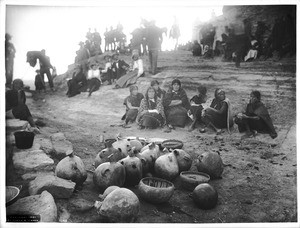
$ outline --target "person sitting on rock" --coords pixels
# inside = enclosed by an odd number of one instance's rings
[[[88,71],[87,84],[87,91],[89,92],[88,96],[92,96],[90,95],[95,91],[99,90],[100,86],[102,83],[100,76],[100,71],[99,67],[96,63],[92,63],[90,66],[90,70]]]
[[[231,106],[228,98],[225,97],[225,91],[221,89],[217,88],[215,91],[215,97],[212,102],[210,106],[204,110],[202,117],[203,122],[208,126],[212,127],[216,132],[217,134],[221,134],[222,130],[220,129],[224,128],[227,128],[230,133],[230,127],[234,126],[233,125],[233,118],[231,114]]]
[[[101,76],[101,81],[103,82],[108,81],[108,85],[111,85],[112,84],[111,80],[112,82],[112,67],[111,56],[109,55],[105,55],[104,58],[105,61],[105,65],[104,69],[100,70]]]
[[[138,78],[142,76],[144,76],[144,71],[143,62],[139,55],[137,51],[134,51],[132,55],[132,59],[133,61],[132,66],[127,74],[126,74],[117,80],[115,88],[124,88],[130,85],[135,84]]]
[[[6,112],[10,111],[11,110],[14,117],[14,118],[26,121],[28,121],[30,125],[35,133],[39,133],[39,129],[37,128],[30,111],[27,105],[26,104],[26,97],[25,93],[23,89],[24,88],[24,84],[22,80],[20,79],[15,79],[13,82],[11,90],[6,91],[6,96],[5,94],[6,100]]]
[[[205,103],[207,99],[207,94],[206,96],[207,90],[205,86],[200,86],[196,89],[198,90],[198,95],[195,95],[190,101],[191,107],[188,113],[189,116],[192,116],[192,119],[193,121],[190,127],[189,126],[189,131],[193,131],[195,128],[196,124],[202,122],[202,119],[201,121],[203,107],[201,104]]]
[[[239,132],[246,132],[245,136],[243,137],[248,137],[255,136],[257,132],[270,134],[271,138],[273,139],[277,137],[277,134],[273,125],[272,120],[265,105],[261,102],[261,93],[258,91],[252,91],[250,95],[250,100],[248,104],[247,105],[245,112],[236,114],[234,122],[238,125]]]
[[[136,119],[140,105],[141,101],[144,97],[143,94],[138,92],[138,87],[134,85],[133,85],[129,87],[130,95],[127,97],[125,99],[123,104],[126,106],[126,112],[124,116],[123,115],[122,120],[125,120],[125,124],[122,126],[126,127],[129,122],[134,122]]]
[[[149,87],[146,92],[145,96],[142,100],[139,108],[136,120],[138,124],[140,129],[145,128],[151,128],[153,129],[159,127],[163,127],[166,121],[162,101],[157,95],[155,90],[153,87]]]
[[[181,83],[180,80],[176,79],[172,81],[172,86],[168,92],[166,94],[164,100],[164,107],[167,121],[167,125],[165,130],[166,132],[170,132],[174,127],[175,126],[184,127],[186,124],[188,119],[187,112],[190,108],[190,104],[186,93],[181,87]]]
[[[124,60],[120,60],[119,58],[119,54],[117,53],[116,53],[112,55],[112,61],[113,59],[112,68],[112,80],[117,80],[121,77],[126,74],[129,69],[130,66]]]
[[[72,75],[72,79],[68,80],[67,84],[68,86],[68,90],[66,94],[69,98],[70,97],[76,96],[76,95],[86,91],[87,89],[87,77],[85,76],[84,69],[86,67],[85,64],[76,64],[76,67]]]
[[[152,80],[151,83],[151,88],[152,86],[155,90],[157,97],[161,99],[162,101],[164,97],[166,93],[167,92],[159,87],[159,82],[156,80]]]

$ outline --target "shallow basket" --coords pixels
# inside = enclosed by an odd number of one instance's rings
[[[8,206],[15,202],[20,192],[20,189],[14,186],[6,186],[6,206]]]
[[[192,191],[196,188],[195,187],[202,183],[207,183],[210,181],[210,177],[208,174],[201,172],[188,171],[184,171],[180,173],[180,178],[182,187],[190,191]]]
[[[174,192],[174,187],[173,183],[164,179],[153,177],[146,177],[140,180],[138,187],[139,195],[140,195],[142,199],[151,203],[161,203],[168,202]]]
[[[183,142],[179,140],[173,139],[169,139],[171,140],[167,140],[163,141],[161,145],[163,146],[161,147],[164,147],[168,149],[182,149],[183,145]]]

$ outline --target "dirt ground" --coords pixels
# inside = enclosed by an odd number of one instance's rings
[[[150,204],[140,199],[141,205],[137,223],[234,223],[279,222],[297,222],[297,170],[296,147],[296,66],[295,59],[286,59],[279,61],[258,61],[247,63],[242,63],[240,69],[236,69],[233,62],[222,62],[221,59],[207,60],[197,57],[193,57],[190,52],[184,51],[160,53],[158,65],[160,71],[155,77],[146,72],[145,77],[139,79],[137,83],[141,92],[145,91],[153,78],[159,80],[165,89],[175,77],[180,79],[190,99],[196,92],[196,85],[203,84],[207,86],[209,99],[207,105],[212,101],[215,88],[221,87],[226,91],[226,95],[230,100],[235,113],[243,110],[248,101],[251,90],[256,89],[262,91],[262,100],[268,108],[279,136],[273,140],[267,135],[260,135],[242,141],[236,125],[231,135],[226,131],[217,137],[212,130],[201,134],[197,129],[192,132],[187,131],[188,127],[178,128],[170,133],[165,133],[162,129],[148,130],[138,130],[136,124],[132,124],[130,128],[125,129],[118,126],[125,109],[122,104],[124,99],[129,93],[128,89],[113,90],[111,85],[105,85],[89,97],[84,93],[71,98],[66,97],[66,81],[61,85],[55,93],[34,94],[33,99],[28,100],[29,106],[35,118],[39,118],[46,123],[46,127],[41,128],[41,132],[63,132],[68,140],[72,142],[75,154],[81,157],[87,169],[91,169],[96,155],[104,146],[100,142],[100,134],[107,138],[115,137],[119,132],[124,136],[136,136],[148,138],[155,137],[181,140],[184,144],[183,148],[194,158],[191,170],[196,170],[196,165],[197,156],[206,151],[219,151],[225,166],[222,178],[217,180],[211,180],[210,184],[218,191],[219,197],[217,206],[211,210],[204,210],[198,209],[189,196],[190,192],[182,188],[179,177],[174,181],[175,191],[169,203],[158,205]],[[88,172],[88,177],[81,190],[76,191],[69,200],[56,200],[59,212],[59,222],[87,223],[106,222],[97,214],[95,209],[90,207],[98,197],[99,193],[93,185],[92,173]],[[22,181],[15,177],[7,181],[18,183]],[[147,57],[143,57],[146,67],[148,63]],[[129,61],[129,56],[119,56]],[[137,188],[130,189],[138,195]]]

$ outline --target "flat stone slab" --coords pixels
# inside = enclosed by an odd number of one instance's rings
[[[9,131],[13,132],[16,131],[21,130],[25,130],[29,125],[28,121],[25,121],[17,119],[7,119],[6,122],[6,130]]]
[[[62,158],[69,154],[73,152],[73,146],[71,142],[67,140],[64,134],[60,132],[58,133],[52,134],[50,137],[53,147],[55,155],[58,157]]]
[[[53,198],[70,198],[75,188],[75,183],[69,180],[66,180],[53,175],[39,175],[41,176],[37,176],[34,180],[29,183],[29,194],[31,195],[35,195],[39,194],[45,190],[52,194]]]
[[[46,154],[50,154],[50,153],[54,152],[54,150],[51,140],[47,138],[39,137],[35,137],[34,142],[38,142],[36,143],[40,144],[40,149],[43,150]]]
[[[54,200],[53,196],[48,192],[47,191],[43,191],[40,195],[35,195],[22,198],[18,200],[13,204],[6,208],[7,215],[22,215],[26,214],[33,215],[39,215],[40,217],[40,222],[56,222],[57,220],[57,207]]]
[[[38,172],[33,172],[27,173],[22,175],[21,178],[24,180],[30,181],[35,179],[38,176],[42,176],[42,175],[46,176],[49,175],[53,175],[54,177],[55,173],[52,171],[40,171]]]
[[[41,150],[34,150],[36,151],[14,153],[13,157],[13,161],[14,169],[15,167],[17,173],[22,174],[38,171],[53,171],[54,167],[54,161],[50,158]]]

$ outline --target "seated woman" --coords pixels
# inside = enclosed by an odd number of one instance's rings
[[[151,88],[152,86],[155,90],[157,97],[159,97],[162,101],[166,93],[166,91],[161,89],[159,86],[159,84],[157,80],[153,80],[152,82],[151,80]]]
[[[6,91],[6,96],[5,94],[6,100],[6,112],[12,110],[12,113],[15,118],[21,120],[28,121],[35,133],[39,133],[39,129],[36,126],[29,109],[27,105],[26,104],[26,96],[24,91],[23,90],[24,85],[22,80],[20,79],[16,79],[13,81],[12,90],[11,90]]]
[[[203,122],[205,122],[207,126],[211,126],[216,132],[218,135],[222,132],[221,128],[227,128],[230,133],[230,127],[234,126],[233,125],[233,119],[231,113],[231,106],[229,100],[225,97],[225,93],[224,90],[217,88],[215,91],[215,97],[210,105],[211,106],[204,110],[204,113],[202,117]]]
[[[69,98],[70,97],[76,96],[76,95],[86,91],[87,89],[87,79],[84,72],[83,68],[86,67],[82,64],[76,64],[76,67],[74,73],[73,71],[72,79],[68,80],[67,84],[68,86],[68,90],[66,94]]]
[[[104,69],[100,70],[101,76],[101,81],[103,82],[108,81],[108,85],[111,85],[112,83],[112,63],[111,61],[112,59],[110,55],[105,55],[104,58],[105,62],[105,66]]]
[[[153,87],[149,87],[145,95],[145,98],[142,99],[138,112],[136,120],[140,127],[141,128],[152,128],[163,127],[165,123],[165,116],[162,101],[156,94],[155,90]]]
[[[261,101],[261,95],[259,91],[253,91],[250,95],[250,101],[246,108],[245,112],[237,114],[235,120],[235,122],[238,126],[239,132],[246,132],[245,136],[249,137],[256,134],[256,132],[266,133],[270,134],[271,138],[273,139],[277,137],[277,134],[274,127],[270,116],[267,109]]]
[[[130,93],[131,94],[127,97],[126,97],[123,104],[126,106],[126,112],[124,116],[123,115],[122,120],[125,120],[125,124],[122,126],[126,127],[129,122],[134,122],[136,119],[140,105],[141,101],[144,97],[143,94],[138,92],[138,87],[134,85],[133,85],[129,87]]]
[[[115,88],[124,88],[132,84],[135,84],[138,78],[144,75],[143,61],[142,60],[139,56],[138,53],[133,53],[132,58],[133,61],[132,65],[133,65],[129,72],[117,80]]]
[[[121,60],[119,59],[119,55],[120,54],[116,53],[112,55],[112,62],[113,60],[112,67],[112,80],[117,80],[121,77],[126,74],[129,69],[130,66],[123,60]]]
[[[207,94],[206,96],[207,90],[205,86],[199,86],[197,89],[199,94],[194,96],[190,101],[191,107],[188,113],[192,118],[193,121],[190,127],[189,126],[189,131],[193,131],[194,130],[197,123],[202,122],[202,119],[201,121],[203,107],[201,104],[205,103],[207,99]]]
[[[166,117],[167,127],[165,131],[169,133],[171,129],[174,129],[174,126],[184,127],[186,124],[188,119],[187,112],[190,108],[190,104],[187,96],[185,91],[181,88],[181,82],[177,79],[176,79],[172,81],[172,87],[166,94],[164,100],[164,106]]]
[[[88,96],[91,96],[92,92],[99,90],[100,86],[102,83],[100,76],[100,71],[99,67],[96,63],[92,63],[88,72],[87,79],[87,91],[89,92]]]

